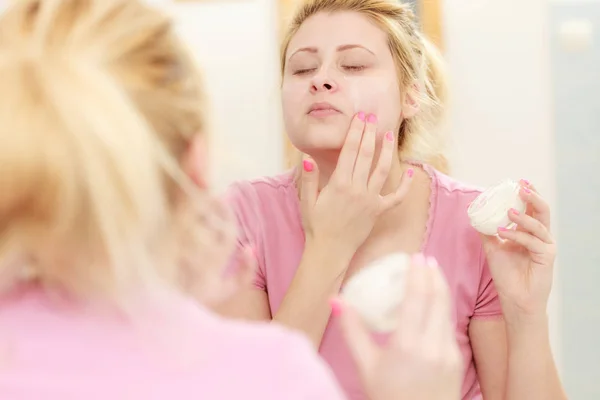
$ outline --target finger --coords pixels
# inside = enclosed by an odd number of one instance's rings
[[[428,274],[425,257],[420,253],[412,257],[410,269],[407,274],[406,293],[399,310],[399,328],[394,335],[393,342],[401,348],[409,348],[418,342],[420,336],[421,336],[425,319],[425,311],[428,305],[428,300],[427,298],[429,289]]]
[[[352,178],[352,182],[362,187],[367,185],[373,163],[375,151],[377,121],[377,117],[371,113],[367,118],[366,124],[362,138],[360,148],[357,157]]]
[[[532,188],[532,184],[528,186],[522,186],[520,193],[521,198],[532,208],[532,215],[538,220],[550,231],[551,217],[550,208],[547,202]]]
[[[360,112],[353,118],[344,144],[341,150],[333,176],[333,178],[345,182],[351,182],[354,167],[360,147],[361,141],[365,127],[365,122],[366,118],[364,113]]]
[[[382,197],[382,211],[388,210],[396,206],[402,202],[406,196],[409,190],[413,180],[414,173],[414,169],[410,166],[403,174],[399,187],[394,192]]]
[[[255,278],[258,264],[258,260],[256,254],[254,250],[251,246],[247,246],[242,250],[241,261],[240,266],[235,276],[235,282],[238,290],[244,288],[250,288]]]
[[[483,248],[486,253],[486,254],[496,248],[497,246],[502,244],[502,241],[498,236],[494,235],[492,236],[479,233],[479,235],[481,239]]]
[[[524,213],[522,213],[515,209],[511,209],[508,213],[509,219],[516,224],[521,230],[529,233],[533,235],[538,238],[545,243],[552,244],[553,240],[552,236],[548,230],[545,225],[535,218]]]
[[[538,238],[534,236],[527,232],[519,230],[513,230],[505,228],[498,228],[498,236],[505,240],[509,240],[518,244],[522,246],[530,252],[536,254],[543,254],[546,250],[547,245]]]
[[[426,266],[430,269],[431,285],[432,289],[429,308],[423,336],[424,345],[428,347],[435,352],[442,352],[446,346],[450,339],[454,339],[454,333],[451,310],[451,301],[449,289],[445,278],[437,262],[434,258],[429,258]]]
[[[393,154],[396,149],[394,145],[394,136],[392,131],[388,131],[383,137],[381,149],[377,163],[375,168],[368,183],[368,187],[371,192],[379,194],[388,178],[393,159]]]
[[[381,350],[373,341],[369,331],[354,309],[348,306],[340,299],[336,298],[331,301],[333,315],[339,315],[341,327],[347,344],[362,376],[365,377],[369,375],[370,371],[373,371]]]
[[[316,202],[318,195],[318,183],[319,175],[317,165],[308,155],[303,161],[302,172],[301,202],[305,212],[306,211],[313,207]]]

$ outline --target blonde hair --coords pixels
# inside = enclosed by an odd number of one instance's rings
[[[348,11],[360,13],[367,16],[388,34],[388,44],[396,65],[401,92],[413,91],[414,84],[418,86],[417,97],[420,103],[420,111],[415,117],[403,120],[398,133],[398,141],[401,160],[413,160],[428,163],[443,172],[448,172],[448,162],[444,153],[445,145],[440,127],[443,117],[446,98],[446,84],[442,58],[435,46],[426,39],[418,29],[416,18],[409,5],[393,0],[307,0],[302,2],[293,16],[281,47],[281,72],[283,77],[286,65],[286,55],[290,41],[304,22],[316,13]]]
[[[18,0],[0,16],[0,194],[0,275],[5,285],[11,285],[27,263],[37,280],[43,284],[75,295],[114,294],[142,282],[176,283],[175,262],[159,262],[167,235],[173,228],[177,189],[189,183],[177,164],[193,136],[204,130],[202,91],[195,69],[174,34],[170,21],[160,12],[134,0]]]

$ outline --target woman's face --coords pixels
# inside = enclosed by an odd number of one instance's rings
[[[342,147],[352,118],[357,112],[374,113],[378,119],[378,135],[391,130],[397,132],[401,119],[401,98],[395,65],[389,48],[387,35],[366,17],[354,12],[318,13],[305,21],[291,41],[287,50],[282,92],[282,103],[286,130],[293,144],[302,151],[308,154],[324,151],[338,150]]]

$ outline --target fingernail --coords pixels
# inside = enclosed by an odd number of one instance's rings
[[[391,142],[395,141],[394,140],[394,136],[392,131],[388,131],[385,135],[386,140],[390,141]]]
[[[307,172],[312,172],[314,168],[314,167],[311,161],[307,160],[303,160],[303,169]]]
[[[426,261],[425,256],[421,253],[417,253],[412,256],[412,264],[421,265],[425,265],[426,263]]]
[[[525,179],[521,179],[521,183],[526,186],[529,186],[530,184],[530,182],[529,181]]]
[[[430,267],[434,268],[438,267],[438,263],[435,257],[431,256],[428,256],[427,259],[427,265]]]
[[[517,210],[513,208],[512,209],[511,207],[510,212],[513,214],[518,216],[519,214],[520,216],[520,212]]]
[[[412,178],[414,174],[414,170],[413,168],[409,168],[407,171],[407,176],[410,178]]]
[[[343,308],[341,301],[337,298],[333,298],[329,301],[331,309],[331,312],[333,316],[338,316],[342,314]]]
[[[505,227],[498,227],[498,231],[503,232],[508,231],[509,229]]]
[[[531,192],[532,191],[528,188],[527,187],[523,187],[523,191],[527,194],[530,194]]]
[[[370,123],[376,123],[377,121],[377,117],[373,114],[369,114],[367,121]]]
[[[365,113],[361,111],[361,112],[358,113],[358,116],[359,120],[364,121],[365,121]]]

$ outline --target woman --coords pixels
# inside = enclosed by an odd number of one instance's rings
[[[257,320],[272,320],[303,331],[333,369],[350,399],[366,398],[343,340],[337,320],[331,318],[326,299],[336,295],[347,279],[366,264],[389,252],[425,253],[438,259],[451,289],[456,336],[465,367],[462,399],[564,399],[550,349],[546,308],[551,286],[555,246],[549,227],[550,216],[547,204],[524,179],[520,194],[529,207],[526,215],[511,211],[508,217],[520,227],[516,230],[498,230],[498,237],[481,237],[470,227],[465,209],[480,192],[441,173],[446,165],[436,127],[443,112],[444,86],[438,55],[423,37],[408,6],[389,0],[306,0],[293,19],[282,48],[282,101],[286,130],[293,145],[305,154],[300,178],[293,172],[234,185],[227,196],[241,224],[239,244],[253,246],[258,256],[259,267],[254,289],[241,293],[222,307],[223,314]]]
[[[18,0],[0,18],[0,269],[0,398],[7,400],[128,399],[286,399],[337,400],[343,397],[333,377],[304,339],[275,326],[230,322],[218,318],[200,306],[194,298],[223,297],[221,269],[235,245],[235,223],[207,193],[204,183],[204,139],[203,88],[168,19],[136,0]],[[414,260],[405,307],[397,313],[406,325],[384,350],[375,345],[349,309],[341,320],[352,329],[349,338],[373,400],[458,399],[460,372],[458,349],[453,346],[448,291],[437,267],[422,257]],[[411,307],[426,306],[426,324],[415,324]],[[403,371],[403,380],[385,376],[384,371]],[[423,348],[436,349],[432,357],[424,358]],[[425,293],[436,292],[434,301],[425,301]],[[338,301],[337,312],[347,311]]]

